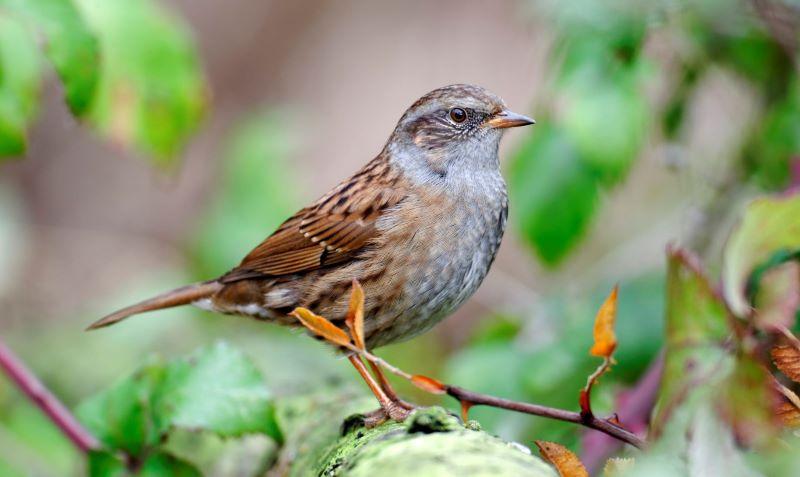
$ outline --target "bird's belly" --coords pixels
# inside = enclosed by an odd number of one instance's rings
[[[475,292],[488,272],[500,243],[505,223],[505,211],[497,211],[478,218],[455,216],[441,222],[425,232],[436,235],[434,241],[418,235],[399,251],[402,259],[410,263],[408,268],[404,266],[405,276],[398,276],[398,283],[402,283],[403,294],[389,307],[385,306],[368,321],[368,342],[373,347],[409,339],[428,330],[453,312]]]

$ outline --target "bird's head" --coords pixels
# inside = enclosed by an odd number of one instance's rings
[[[498,169],[497,150],[503,132],[508,128],[534,124],[534,120],[509,110],[501,98],[481,87],[467,84],[455,84],[436,89],[420,98],[403,114],[388,144],[392,156],[401,158],[417,166],[427,166],[436,174],[444,175],[453,168],[477,170],[487,168]]]

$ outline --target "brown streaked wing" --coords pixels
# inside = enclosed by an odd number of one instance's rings
[[[388,187],[371,189],[354,187],[350,196],[342,196],[347,200],[337,200],[335,193],[322,199],[313,206],[302,210],[283,224],[269,237],[248,254],[239,265],[219,279],[224,283],[251,278],[277,276],[298,273],[345,261],[369,242],[377,233],[375,223],[386,210],[398,204],[405,196],[398,191]]]

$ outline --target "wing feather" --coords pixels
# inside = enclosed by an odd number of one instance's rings
[[[387,173],[388,168],[375,174],[376,168],[365,167],[362,171],[343,183],[310,207],[303,209],[283,223],[275,232],[250,252],[238,266],[219,279],[225,283],[251,278],[270,277],[307,272],[332,264],[343,262],[356,254],[377,235],[376,221],[385,213],[404,199],[405,195],[397,185],[396,176]]]

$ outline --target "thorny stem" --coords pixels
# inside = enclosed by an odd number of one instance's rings
[[[35,405],[61,430],[78,449],[85,453],[98,448],[99,443],[77,420],[69,410],[63,405],[4,343],[0,340],[0,365],[7,375],[28,398]]]
[[[582,425],[589,428],[594,429],[640,449],[644,447],[646,443],[643,439],[606,419],[599,418],[593,415],[584,415],[580,413],[539,405],[515,401],[474,392],[460,387],[444,384],[444,390],[447,394],[463,403],[466,402],[470,405],[482,405],[505,409],[514,411]],[[347,348],[394,374],[412,381],[412,375],[392,365],[367,351],[351,345]]]

